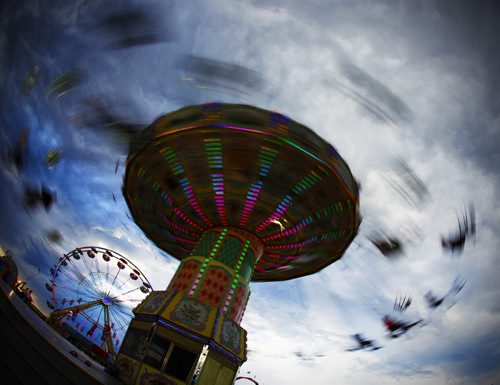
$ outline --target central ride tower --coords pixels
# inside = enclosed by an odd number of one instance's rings
[[[308,128],[280,114],[246,105],[212,103],[187,107],[160,117],[143,132],[140,145],[130,153],[127,162],[123,192],[135,222],[158,247],[181,261],[177,271],[165,291],[153,291],[134,311],[135,316],[129,327],[116,361],[120,378],[128,384],[177,384],[228,385],[233,383],[238,368],[246,359],[246,332],[240,325],[250,293],[249,282],[286,280],[314,273],[340,258],[355,236],[360,225],[358,186],[347,165],[334,148]]]

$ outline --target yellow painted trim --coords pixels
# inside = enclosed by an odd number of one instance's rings
[[[145,374],[155,374],[167,379],[177,385],[186,385],[186,383],[168,375],[158,370],[153,368],[146,364],[142,364],[141,368],[140,369],[136,378],[135,384],[138,385],[143,385],[142,378]]]

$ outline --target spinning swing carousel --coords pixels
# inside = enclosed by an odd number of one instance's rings
[[[360,223],[358,186],[348,166],[335,149],[308,128],[280,114],[247,105],[213,103],[186,107],[160,117],[142,133],[142,144],[128,155],[123,192],[135,222],[156,245],[181,262],[166,291],[152,291],[136,309],[116,361],[121,380],[128,384],[232,384],[239,367],[246,359],[246,332],[240,325],[250,294],[249,282],[287,280],[315,273],[339,259],[356,235]]]

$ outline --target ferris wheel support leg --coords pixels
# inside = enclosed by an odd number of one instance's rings
[[[107,350],[110,355],[115,356],[115,351],[114,351],[112,335],[110,323],[110,317],[109,310],[108,306],[104,306],[104,320],[105,326],[104,326],[107,331],[107,335],[105,337]]]
[[[48,323],[52,322],[55,318],[62,317],[72,311],[76,311],[80,312],[81,311],[95,306],[102,305],[102,301],[101,300],[97,300],[88,303],[76,305],[77,306],[73,306],[63,309],[56,310],[51,313],[47,319]]]

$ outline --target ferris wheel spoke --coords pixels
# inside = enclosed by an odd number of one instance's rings
[[[86,285],[82,284],[84,282],[80,282],[78,286],[78,290],[81,290],[82,294],[90,297],[95,300],[95,299],[99,298],[99,294],[96,289],[96,288],[90,285]]]
[[[134,288],[126,292],[120,294],[114,297],[110,298],[112,300],[117,299],[121,297],[136,291],[140,289],[140,287],[136,287],[138,288]]]
[[[118,311],[119,311],[125,314],[130,314],[131,307],[129,307],[121,303],[115,303],[115,310]]]
[[[135,300],[131,299],[133,300],[117,300],[120,302],[115,305],[118,306],[119,304],[120,309],[124,309],[127,312],[131,312],[133,308],[137,306],[137,304],[141,302],[142,300]]]
[[[94,276],[94,273],[87,262],[85,256],[82,256],[81,258],[88,272],[88,275],[91,279],[95,287],[97,288],[98,292],[102,292],[102,288],[99,282],[99,280],[96,280]],[[90,264],[92,265],[91,261]]]
[[[95,272],[92,272],[92,277],[95,282],[96,280],[96,286],[97,286],[99,291],[99,295],[101,295],[102,296],[105,291],[105,281],[103,281],[102,277],[100,277],[99,273]]]
[[[118,310],[120,313],[130,318],[132,318],[132,309],[134,308],[126,307],[122,307],[124,308],[120,308],[120,310]]]
[[[94,279],[92,270],[89,267],[86,261],[85,255],[84,254],[81,258],[86,269],[87,269],[88,275],[85,276],[89,277],[92,280],[93,284],[98,290],[100,289],[98,284],[95,279]]]
[[[114,286],[115,283],[117,278],[121,271],[121,269],[118,269],[118,270],[114,278],[112,284],[111,282],[111,286]]]
[[[122,329],[126,329],[126,326],[130,324],[131,318],[132,317],[125,316],[121,314],[116,314],[112,317],[114,317],[114,319],[118,324],[121,330]]]
[[[99,291],[88,279],[80,270],[76,264],[70,259],[72,258],[68,258],[68,260],[76,271],[80,274],[81,279],[80,283],[83,281],[87,282],[87,283],[93,287],[97,294]]]
[[[104,283],[106,283],[108,282],[109,270],[109,264],[106,264],[107,272],[105,272],[101,270],[100,269],[98,261],[98,259],[96,256],[95,260],[95,264],[97,272],[99,277],[101,277],[101,281]]]
[[[91,326],[95,323],[95,319],[94,319],[91,317],[86,313],[82,313],[82,316],[89,322]]]
[[[131,316],[127,313],[128,314],[124,314],[120,313],[116,308],[112,310],[113,312],[113,318],[120,326],[123,330],[124,327],[122,323],[127,324],[130,322]]]
[[[118,305],[120,306],[115,306],[114,311],[117,311],[115,312],[119,313],[128,318],[131,318],[131,309],[123,306],[124,305]]]
[[[100,271],[99,266],[99,262],[98,264],[99,259],[96,255],[95,262],[95,267],[97,271],[99,276],[102,274],[104,273]]]
[[[115,327],[113,328],[113,332],[116,332],[117,336],[119,332],[123,332],[127,329],[126,328],[119,320],[115,319],[114,321],[116,321]],[[128,322],[125,323],[128,324]]]
[[[63,274],[66,277],[77,284],[79,284],[80,280],[76,277],[74,277],[68,273],[64,270],[59,270],[59,272]]]
[[[99,313],[96,323],[98,324],[99,327],[99,324],[100,318],[103,312],[103,307],[101,307]]]
[[[73,291],[77,296],[85,300],[89,299],[93,301],[100,299],[101,297],[97,291],[93,287],[86,285],[81,284],[77,286],[79,287],[74,288],[66,287],[66,289]]]
[[[130,321],[131,317],[129,313],[123,313],[119,310],[116,308],[111,307],[111,312],[113,316],[113,318],[117,320],[118,322],[121,321],[122,321],[126,324]]]
[[[131,278],[130,277],[122,283],[118,288],[119,291],[126,283],[127,283],[131,281]]]
[[[141,298],[131,298],[133,299],[130,299],[116,300],[121,303],[125,303],[124,304],[128,302],[137,303],[139,303],[143,301],[145,299]]]
[[[106,282],[108,281],[109,275],[109,263],[106,263]]]
[[[66,259],[67,259],[74,269],[74,271],[78,273],[80,275],[81,279],[86,280],[86,278],[84,274],[82,273],[78,267],[71,258],[71,257],[68,256]]]
[[[100,292],[101,292],[99,285],[95,280],[93,275],[91,271],[89,269],[88,275],[85,275],[85,277],[81,284],[84,282],[90,287],[92,288],[95,293],[96,296],[100,296]],[[85,265],[86,267],[88,266],[86,265]]]
[[[131,321],[129,320],[124,320],[123,317],[118,314],[116,314],[115,310],[111,310],[110,308],[110,316],[111,322],[114,326],[116,332],[116,327],[120,328],[120,330],[123,326],[123,321],[126,325],[127,324]]]
[[[76,294],[80,294],[80,292],[76,289],[65,286],[66,285],[57,284],[57,287],[62,288],[69,291],[74,292]],[[93,294],[94,293],[91,293],[92,295],[88,294],[83,294],[82,292],[82,295],[86,295],[90,297],[92,297]]]

